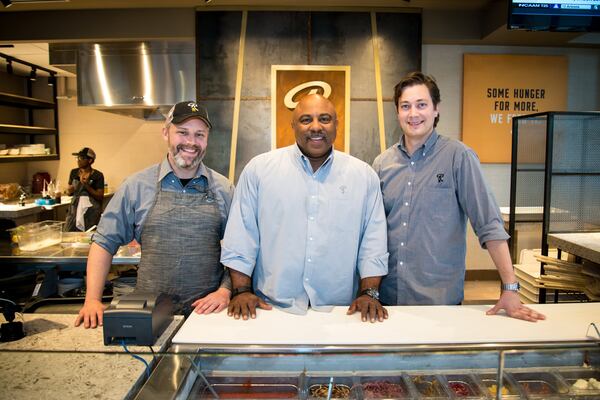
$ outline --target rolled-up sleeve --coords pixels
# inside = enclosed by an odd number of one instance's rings
[[[478,238],[481,246],[485,249],[485,243],[491,240],[506,240],[510,237],[506,232],[499,208],[493,194],[485,182],[478,158],[474,152],[469,149],[460,154],[457,182],[458,188],[457,192],[461,206],[466,213],[473,229]]]
[[[128,184],[123,184],[116,192],[103,213],[96,232],[93,236],[92,240],[114,256],[119,247],[130,242],[134,239],[135,211],[131,204]]]
[[[258,211],[258,206],[257,202],[258,196],[258,190],[257,179],[252,162],[244,170],[241,175],[235,190],[224,235],[221,253],[221,263],[227,267],[240,272],[251,277],[255,266],[260,243],[260,238],[257,215]]]
[[[378,176],[370,166],[366,166],[367,181],[369,186],[367,191],[368,195],[365,205],[363,221],[364,228],[360,242],[357,263],[359,274],[361,278],[387,275],[388,271],[388,262],[389,254],[387,248],[387,230],[386,219],[380,186]]]

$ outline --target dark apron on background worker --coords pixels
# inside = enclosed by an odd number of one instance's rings
[[[64,231],[69,232],[84,231],[98,224],[101,217],[102,209],[100,202],[99,202],[91,196],[82,196],[78,193],[72,197],[72,199],[68,209],[65,224]],[[82,197],[87,197],[92,205],[82,211],[83,213],[84,229],[79,229],[77,226],[77,216],[79,204]]]
[[[176,311],[188,315],[191,311],[191,303],[213,292],[219,288],[224,271],[220,261],[221,218],[217,202],[212,192],[206,188],[200,193],[187,193],[162,191],[158,181],[157,197],[144,223],[141,235],[142,252],[138,270],[136,290],[168,294],[175,297]]]

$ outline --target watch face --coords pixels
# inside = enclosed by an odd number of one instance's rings
[[[366,294],[376,300],[379,300],[379,294],[378,290],[371,288],[369,288],[364,291],[364,294]]]

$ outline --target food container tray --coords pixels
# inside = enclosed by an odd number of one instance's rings
[[[395,374],[393,375],[365,376],[357,377],[358,381],[354,385],[352,390],[356,397],[356,398],[369,400],[372,399],[414,399],[416,395],[413,390],[410,389],[402,374]]]
[[[529,399],[556,399],[560,398],[562,394],[568,393],[568,388],[559,375],[549,372],[510,372],[510,374],[519,387],[523,395],[524,395]]]
[[[563,379],[569,388],[569,393],[578,396],[592,396],[600,398],[600,388],[596,386],[600,385],[600,370],[594,369],[578,369],[574,370],[560,370],[558,373]],[[588,384],[588,388],[579,388],[574,384],[579,380],[585,380]],[[598,382],[595,385],[592,379]]]
[[[18,243],[20,251],[34,251],[61,243],[62,239],[62,229],[64,222],[62,221],[49,221],[45,221],[25,224],[8,230],[11,235],[11,242]]]
[[[358,399],[357,394],[352,389],[358,380],[358,377],[342,376],[308,376],[306,382],[306,387],[301,392],[301,398],[307,398],[311,400],[322,399],[327,399],[330,385],[331,383],[331,399]]]
[[[297,378],[277,377],[207,377],[211,389],[222,399],[297,399],[299,395]],[[214,399],[215,397],[209,387],[204,385],[201,391],[200,399]]]
[[[450,374],[444,376],[446,386],[452,394],[454,398],[471,400],[480,399],[487,399],[487,390],[479,384],[478,378],[470,374]]]
[[[514,381],[509,377],[505,374],[503,378],[502,386],[502,399],[519,399],[522,397],[518,387]],[[479,374],[478,377],[483,387],[487,390],[488,394],[491,398],[495,398],[497,390],[497,373],[487,373],[485,374]]]
[[[442,399],[447,399],[451,398],[451,395],[444,383],[444,379],[440,376],[431,374],[432,375],[423,374],[425,375],[414,375],[410,374],[407,381],[413,386],[419,399],[435,400]]]

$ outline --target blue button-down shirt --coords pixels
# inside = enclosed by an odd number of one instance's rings
[[[309,306],[317,310],[329,310],[332,305],[349,305],[357,294],[359,278],[385,275],[387,271],[386,221],[377,176],[369,165],[344,153],[334,151],[317,171],[313,172],[309,161],[300,151],[296,144],[257,156],[248,163],[238,181],[223,241],[221,262],[228,267],[252,277],[255,293],[272,304],[292,313],[304,314]]]
[[[134,239],[143,245],[141,235],[145,220],[155,201],[159,183],[162,191],[198,193],[208,190],[212,192],[217,201],[221,215],[223,232],[225,226],[234,189],[230,182],[223,176],[212,170],[201,163],[194,178],[183,187],[180,181],[175,175],[166,157],[161,163],[156,164],[129,177],[119,188],[110,201],[102,215],[97,231],[93,236],[93,241],[114,255],[119,247],[130,242]],[[182,238],[182,240],[188,240],[193,238]]]
[[[380,288],[381,300],[388,305],[443,304],[459,304],[463,299],[466,247],[466,221],[468,217],[481,245],[490,240],[506,240],[508,236],[504,229],[500,212],[493,195],[485,183],[478,158],[472,150],[459,141],[440,136],[434,131],[424,145],[409,155],[402,139],[375,159],[373,166],[380,178],[388,225],[389,273],[382,281]]]

